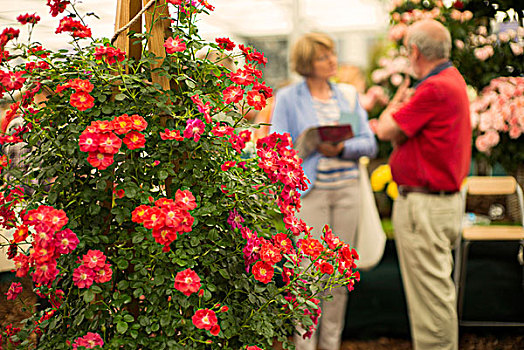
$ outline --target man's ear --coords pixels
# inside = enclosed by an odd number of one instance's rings
[[[420,58],[420,51],[416,45],[414,44],[412,44],[411,47],[412,54],[414,55],[414,59],[417,60]]]

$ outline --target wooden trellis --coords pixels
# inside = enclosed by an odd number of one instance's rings
[[[158,68],[166,56],[164,45],[166,37],[170,34],[169,30],[170,24],[168,5],[166,0],[118,0],[117,5],[115,25],[115,35],[112,40],[117,48],[125,51],[130,58],[140,59],[143,50],[140,39],[128,37],[130,32],[141,33],[143,29],[142,22],[142,16],[145,16],[145,24],[146,31],[151,35],[147,43],[146,49],[156,56],[160,58],[158,63],[151,68]],[[152,76],[152,81],[161,85],[163,89],[167,90],[170,86],[169,80],[164,76],[160,76],[155,73]]]

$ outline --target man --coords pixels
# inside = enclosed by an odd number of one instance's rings
[[[420,79],[414,87],[414,91],[408,89],[409,79],[400,87],[390,104],[381,115],[375,129],[378,138],[392,141],[394,149],[389,161],[394,181],[399,185],[400,195],[394,204],[392,216],[399,260],[407,301],[412,336],[415,349],[458,349],[458,325],[456,311],[456,295],[451,275],[453,264],[451,250],[459,234],[462,211],[459,189],[469,170],[471,154],[471,130],[468,99],[464,79],[449,61],[451,39],[448,30],[440,23],[434,20],[422,20],[409,27],[404,44],[407,48],[410,62],[416,77]]]

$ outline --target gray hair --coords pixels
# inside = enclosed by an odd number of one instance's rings
[[[451,49],[451,37],[449,32],[442,24],[442,28],[430,28],[422,26],[413,27],[408,31],[407,40],[407,45],[409,49],[411,45],[415,45],[423,56],[430,61],[449,58]]]

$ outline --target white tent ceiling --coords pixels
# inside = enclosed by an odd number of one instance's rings
[[[217,36],[247,37],[262,36],[287,36],[311,30],[317,30],[334,33],[383,30],[387,24],[387,12],[385,8],[385,1],[374,0],[214,0],[207,1],[216,7],[210,16],[201,16],[199,23],[200,32],[204,38],[211,39]],[[63,47],[69,38],[66,34],[55,35],[54,31],[61,16],[54,18],[50,16],[45,0],[0,0],[0,28],[7,26],[20,27],[16,21],[16,15],[35,12],[43,18],[33,34],[34,39],[43,43],[46,47],[53,48]],[[88,22],[95,37],[111,37],[114,31],[114,22],[116,6],[116,0],[84,0],[78,1],[78,8],[80,13],[93,12],[101,19],[89,17]],[[21,40],[26,39],[27,33],[22,31]]]

